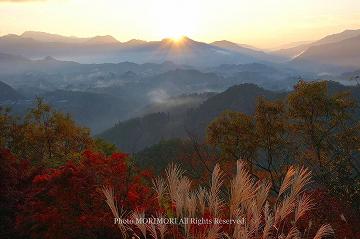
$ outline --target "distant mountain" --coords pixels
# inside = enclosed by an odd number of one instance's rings
[[[47,56],[41,59],[37,60],[31,60],[28,58],[22,56],[0,53],[0,75],[7,74],[21,74],[31,72],[48,72],[55,73],[60,71],[64,71],[76,68],[80,69],[80,64],[75,62],[67,61],[60,61],[50,56]]]
[[[181,41],[175,41],[171,39],[164,39],[160,41],[154,41],[148,42],[140,40],[131,40],[127,42],[121,43],[111,36],[99,36],[91,38],[85,38],[69,37],[41,32],[26,32],[21,35],[7,35],[0,38],[0,52],[17,55],[22,55],[29,58],[36,59],[43,58],[47,56],[51,56],[57,59],[87,63],[102,63],[106,62],[111,63],[126,61],[138,63],[160,63],[166,61],[171,61],[177,64],[184,64],[203,67],[206,66],[213,66],[221,64],[241,64],[262,61],[271,61],[280,59],[263,52],[252,49],[239,45],[232,47],[224,42],[219,42],[211,44],[195,41],[185,36]]]
[[[312,43],[314,41],[299,41],[295,42],[292,42],[283,44],[276,47],[274,47],[268,50],[271,52],[272,50],[272,52],[286,49],[295,48],[302,45],[308,45]]]
[[[5,101],[15,101],[23,99],[23,97],[14,89],[10,86],[6,84],[5,83],[0,81],[0,103],[4,102]]]
[[[358,30],[346,30],[340,33],[329,35],[311,44],[311,46],[326,44],[334,43],[338,42],[355,37],[360,36],[360,29],[356,29]]]
[[[317,44],[312,46],[305,51],[294,59],[294,63],[315,64],[313,63],[347,67],[352,67],[357,70],[360,66],[360,32],[359,35],[354,37],[343,40],[325,44]],[[335,39],[341,39],[344,37],[338,35]],[[355,32],[351,32],[352,34]],[[349,34],[345,35],[348,36]]]
[[[260,61],[283,61],[286,59],[280,58],[270,54],[266,54],[265,52],[258,50],[255,49],[249,46],[242,45],[228,41],[224,40],[220,41],[216,41],[209,44],[216,46],[220,48],[226,49],[230,51],[236,52],[241,54],[245,54],[253,57]]]
[[[126,47],[135,47],[143,45],[149,42],[137,39],[132,39],[128,41],[123,43],[123,46]]]
[[[154,41],[145,43],[131,48],[127,47],[121,51],[123,59],[135,62],[153,62],[157,63],[165,61],[171,61],[177,64],[182,64],[191,65],[197,67],[212,66],[224,63],[238,63],[236,64],[255,62],[259,61],[254,56],[244,53],[237,52],[201,42],[195,41],[187,37],[183,37],[180,41],[175,41],[171,39],[164,39],[160,41]]]
[[[81,43],[85,42],[89,40],[89,38],[69,37],[56,34],[46,33],[47,32],[31,31],[27,31],[20,35],[20,37],[25,38],[30,38],[37,41],[44,42],[50,42],[69,43]]]
[[[218,66],[209,68],[206,70],[210,72],[215,72],[221,75],[226,76],[232,76],[237,73],[242,72],[256,72],[266,74],[274,74],[279,73],[280,70],[272,66],[260,63],[252,63],[248,64],[222,64]]]
[[[26,58],[21,56],[13,55],[8,54],[0,53],[0,64],[6,64],[11,63],[9,64],[22,63],[27,63],[31,62],[30,60]]]
[[[89,39],[84,43],[92,45],[105,44],[114,44],[121,43],[113,37],[109,35],[105,35],[107,36],[97,36]]]
[[[82,38],[70,36],[71,37],[56,34],[52,34],[44,32],[34,31],[27,31],[20,35],[20,37],[25,38],[30,38],[37,41],[42,42],[62,43],[75,44],[85,43],[88,44],[107,44],[120,43],[115,38],[109,35],[103,36],[97,36],[90,38]]]
[[[244,53],[257,54],[264,54],[264,52],[258,51],[251,49],[248,47],[241,46],[241,45],[236,43],[225,40],[220,40],[222,41],[215,41],[209,44],[211,44],[211,45],[226,49],[230,50]]]
[[[70,37],[70,38],[55,35],[50,37],[46,34],[40,33],[41,37],[36,37],[34,38],[15,35],[7,35],[0,38],[0,52],[8,54],[19,55],[32,59],[40,59],[49,56],[59,59],[69,61],[81,61],[89,63],[96,62],[115,62],[114,58],[117,54],[117,50],[121,47],[121,43],[115,43],[113,39],[109,45],[109,37],[100,37],[79,39]],[[24,35],[33,37],[34,33]]]
[[[298,57],[310,48],[314,46],[322,45],[327,44],[333,43],[340,42],[344,40],[352,38],[360,35],[360,29],[356,30],[346,30],[342,32],[334,34],[329,35],[317,41],[311,42],[300,42],[300,44],[294,44],[296,45],[290,44],[290,46],[288,47],[284,46],[280,49],[271,52],[271,53],[282,56],[286,56],[292,59]]]
[[[287,57],[290,59],[292,59],[296,57],[307,49],[309,48],[310,44],[304,43],[306,44],[303,44],[295,46],[288,48],[281,49],[274,51],[272,51],[272,53],[283,57]]]

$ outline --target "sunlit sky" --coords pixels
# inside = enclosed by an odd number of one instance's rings
[[[0,0],[0,35],[11,33],[20,34],[27,30],[33,30],[66,35],[85,37],[97,35],[111,35],[123,42],[131,39],[158,40],[167,37],[177,37],[181,35],[185,35],[195,40],[207,42],[224,39],[263,48],[272,48],[285,43],[308,40],[316,40],[328,34],[339,32],[348,29],[360,29],[360,0],[177,0],[37,0]]]

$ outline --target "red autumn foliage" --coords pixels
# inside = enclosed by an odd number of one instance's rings
[[[9,150],[5,149],[0,149],[0,218],[0,238],[13,238],[16,233],[14,226],[15,224],[15,218],[17,214],[17,209],[18,205],[22,203],[27,190],[31,184],[31,180],[36,172],[30,169],[30,162],[23,160],[19,161]]]
[[[335,232],[337,238],[341,239],[352,238],[360,238],[360,222],[359,215],[356,214],[353,209],[346,206],[337,198],[330,194],[324,189],[315,189],[311,194],[313,201],[316,202],[314,210],[313,210],[304,217],[302,221],[307,222],[311,221],[311,234],[315,234],[317,229],[321,225],[325,223],[330,224],[333,228]],[[302,225],[302,229],[308,227],[308,223]]]
[[[113,217],[104,201],[104,197],[99,190],[102,185],[111,185],[115,190],[120,207],[124,207],[125,210],[144,209],[151,211],[154,204],[153,198],[148,187],[146,177],[152,176],[147,172],[137,172],[131,169],[126,162],[127,158],[126,154],[117,153],[107,157],[99,153],[86,151],[79,162],[68,161],[64,166],[56,169],[50,169],[43,173],[36,176],[32,181],[32,187],[30,192],[26,196],[25,202],[21,207],[21,214],[16,218],[17,229],[22,235],[34,238],[113,238],[118,237],[118,232],[113,223]]]

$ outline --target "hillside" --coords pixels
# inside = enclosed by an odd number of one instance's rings
[[[117,123],[115,126],[97,136],[113,143],[126,152],[138,152],[145,148],[155,144],[163,140],[178,138],[187,138],[189,134],[200,138],[204,137],[205,131],[210,122],[219,115],[226,110],[238,111],[248,114],[252,114],[255,110],[256,102],[259,97],[263,97],[270,100],[283,99],[288,93],[282,92],[269,91],[252,84],[244,84],[231,87],[225,91],[215,95],[206,100],[196,108],[192,108],[182,114],[178,114],[171,112],[152,113],[144,116]],[[360,102],[360,87],[347,87],[334,82],[329,82],[328,86],[330,93],[349,91],[357,102]],[[356,114],[360,117],[360,110]]]
[[[198,108],[189,110],[182,115],[166,112],[149,114],[143,117],[121,122],[100,134],[99,137],[103,138],[115,144],[120,148],[128,152],[136,152],[146,147],[154,144],[162,140],[174,138],[183,138],[187,136],[188,132],[203,137],[206,127],[214,118],[225,110],[234,110],[249,113],[254,112],[257,97],[263,96],[268,99],[282,98],[283,94],[266,90],[252,84],[242,84],[244,85],[233,86],[224,92],[211,97],[202,103]]]
[[[338,66],[349,67],[356,69],[360,66],[360,34],[354,37],[337,42],[318,45],[312,46],[297,57],[294,60],[295,63],[299,62],[308,63],[314,63],[332,65]]]
[[[231,51],[239,53],[248,55],[253,57],[259,61],[264,61],[281,62],[286,60],[287,59],[283,57],[279,57],[271,54],[268,54],[260,50],[254,48],[250,46],[246,46],[225,40],[220,40],[222,41],[216,41],[209,44],[211,45]]]
[[[124,120],[129,112],[131,107],[129,102],[118,97],[111,96],[106,94],[100,94],[88,92],[57,90],[54,91],[39,93],[37,96],[43,98],[45,102],[51,105],[55,109],[71,115],[76,122],[81,125],[90,128],[93,134],[94,133],[100,132],[114,124],[120,119]],[[33,104],[36,96],[31,97],[20,97],[15,91],[11,91],[8,87],[2,93],[2,84],[0,84],[0,95],[2,99],[4,96],[11,97],[12,100],[17,100],[16,104],[12,104],[12,102],[7,101],[2,105],[10,106],[13,113],[21,115],[25,114]]]
[[[6,84],[5,83],[0,81],[0,104],[5,101],[15,101],[23,99],[23,97],[14,89],[10,86]]]
[[[288,57],[292,59],[296,58],[305,53],[312,48],[316,46],[324,45],[329,44],[336,43],[352,38],[359,36],[360,36],[360,29],[356,29],[358,30],[346,30],[342,32],[325,36],[319,40],[312,42],[308,42],[297,44],[297,45],[284,48],[273,51],[272,52],[273,54],[281,56]]]

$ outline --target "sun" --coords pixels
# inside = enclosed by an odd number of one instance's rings
[[[176,43],[181,43],[182,42],[184,37],[186,36],[183,35],[175,35],[171,37],[170,38]]]
[[[155,35],[160,38],[169,38],[177,42],[181,41],[184,36],[189,36],[193,35],[196,31],[199,15],[195,12],[193,8],[189,9],[190,4],[186,4],[186,0],[185,1],[163,0],[159,0],[154,2],[151,12],[151,18],[153,22],[153,26],[152,30]]]
[[[193,28],[191,25],[189,20],[184,17],[180,16],[173,15],[171,16],[163,16],[161,20],[157,23],[157,30],[163,38],[170,38],[176,40],[180,40],[183,36],[188,35],[190,34]]]

